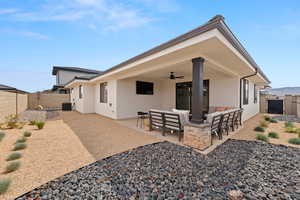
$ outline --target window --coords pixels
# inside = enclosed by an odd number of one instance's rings
[[[79,88],[79,99],[81,99],[83,95],[82,94],[82,85],[80,85]]]
[[[257,88],[255,84],[254,85],[254,102],[256,105],[257,101]]]
[[[136,94],[149,95],[153,95],[153,92],[154,84],[150,82],[136,81]]]
[[[247,105],[248,104],[249,94],[249,81],[245,79],[243,79],[243,105]]]
[[[103,103],[107,103],[107,82],[103,83],[100,83],[100,102]]]

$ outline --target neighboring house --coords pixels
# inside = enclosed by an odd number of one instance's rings
[[[53,66],[52,75],[55,75],[56,77],[56,84],[53,86],[52,91],[57,91],[60,93],[68,93],[68,89],[63,87],[65,86],[64,85],[72,80],[76,77],[77,78],[89,79],[102,73],[101,71],[88,69],[81,68],[75,67],[67,67],[57,66]]]
[[[147,111],[154,109],[170,110],[173,108],[190,110],[192,114],[191,122],[200,123],[204,114],[212,107],[240,107],[244,108],[243,120],[248,119],[259,112],[259,89],[271,83],[256,63],[226,25],[222,16],[218,15],[199,27],[117,65],[90,79],[75,78],[65,86],[72,89],[71,95],[72,103],[77,111],[83,113],[95,113],[115,119],[123,119],[136,117],[138,111]]]

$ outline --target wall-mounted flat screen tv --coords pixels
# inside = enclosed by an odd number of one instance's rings
[[[153,95],[154,84],[152,82],[136,81],[136,94],[145,95]]]

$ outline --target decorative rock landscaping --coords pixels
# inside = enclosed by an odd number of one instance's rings
[[[246,199],[300,199],[300,149],[278,145],[252,141],[229,140],[205,156],[189,148],[166,142],[151,144],[103,159],[72,172],[41,186],[17,199],[39,198],[44,199],[215,199],[229,199],[230,194],[239,199],[241,195]]]

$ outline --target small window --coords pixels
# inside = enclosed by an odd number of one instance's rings
[[[82,85],[80,85],[79,88],[79,99],[81,99],[83,95],[82,94]]]
[[[149,95],[153,95],[153,83],[150,82],[136,81],[136,94]]]
[[[254,85],[254,102],[256,105],[257,101],[257,88],[255,84]]]
[[[247,105],[248,104],[249,94],[249,81],[245,79],[243,79],[243,105]]]
[[[100,102],[103,103],[107,103],[107,95],[108,97],[107,93],[108,95],[107,88],[107,82],[103,83],[100,83]]]

